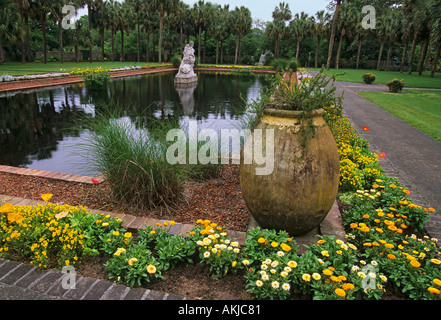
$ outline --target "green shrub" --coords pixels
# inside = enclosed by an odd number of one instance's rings
[[[401,92],[405,84],[404,80],[402,79],[400,80],[396,78],[394,78],[394,79],[386,83],[388,84],[385,84],[389,87],[389,91],[392,92],[396,93]]]
[[[182,60],[180,56],[176,55],[172,57],[170,61],[174,67],[179,67],[181,63]]]
[[[103,72],[93,73],[88,73],[83,76],[83,79],[87,87],[93,89],[101,89],[105,87],[110,80],[110,73],[107,71],[101,71]]]
[[[366,84],[370,84],[374,82],[376,78],[376,76],[372,73],[368,72],[370,73],[366,73],[362,75],[363,80]]]

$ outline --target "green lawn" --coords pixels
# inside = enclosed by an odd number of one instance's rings
[[[395,78],[404,79],[405,83],[405,87],[412,88],[410,87],[421,88],[441,88],[441,73],[436,73],[434,78],[430,78],[430,74],[431,73],[427,72],[420,76],[415,71],[410,75],[406,73],[381,71],[362,69],[332,69],[328,70],[325,70],[325,73],[329,75],[336,74],[345,73],[345,75],[336,77],[338,81],[359,82],[363,82],[362,77],[363,74],[369,72],[373,73],[376,77],[374,84],[385,84],[389,81]],[[320,70],[313,68],[307,68],[313,70]]]
[[[57,62],[49,62],[45,64],[41,62],[36,62],[24,64],[17,62],[6,62],[2,65],[0,65],[0,75],[7,74],[14,76],[37,74],[41,74],[59,72],[66,73],[71,71],[75,68],[86,69],[88,66],[91,70],[98,67],[109,68],[107,69],[119,68],[127,66],[133,66],[136,64],[133,62],[95,62],[91,63],[87,62],[82,62],[78,63],[74,62],[67,62],[63,63]],[[142,66],[146,64],[145,62],[140,62],[135,65],[140,65]]]
[[[441,91],[431,90],[406,90],[406,92],[400,93],[376,92],[357,92],[361,95],[377,105],[411,125],[435,139],[441,142]]]

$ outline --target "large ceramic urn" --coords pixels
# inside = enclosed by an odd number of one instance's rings
[[[313,122],[316,129],[314,137],[303,147],[299,138],[300,128],[297,118],[301,112],[270,109],[266,109],[261,120],[247,140],[245,146],[254,146],[241,149],[240,181],[243,197],[253,217],[261,228],[285,230],[292,236],[302,235],[318,227],[330,210],[337,196],[339,181],[339,157],[335,140],[322,115],[323,109],[313,111]],[[274,139],[274,166],[271,172],[257,172],[259,167],[268,166],[268,163],[256,162],[254,156],[252,161],[246,161],[248,155],[244,155],[245,152],[256,154],[256,147],[261,145],[268,149],[267,139]],[[262,143],[256,145],[252,140],[260,139],[256,134],[260,130]],[[262,150],[264,154],[271,150]]]

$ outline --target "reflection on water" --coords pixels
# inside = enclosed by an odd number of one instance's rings
[[[87,169],[84,152],[79,146],[88,136],[88,132],[79,126],[73,126],[86,117],[92,117],[107,105],[117,106],[123,113],[123,117],[146,126],[153,117],[159,119],[174,118],[183,123],[193,120],[198,120],[198,126],[219,129],[238,128],[246,111],[246,103],[256,99],[265,83],[265,79],[261,77],[239,78],[223,74],[200,73],[197,86],[174,88],[174,73],[160,73],[112,80],[104,91],[92,91],[80,84],[75,84],[43,89],[35,89],[17,92],[0,94],[0,164],[73,174],[96,174]]]

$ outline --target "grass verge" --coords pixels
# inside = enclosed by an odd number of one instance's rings
[[[435,139],[441,142],[441,105],[439,102],[441,98],[441,91],[427,90],[405,90],[405,93],[371,92],[357,92],[359,94],[385,110],[396,116],[402,120]]]

